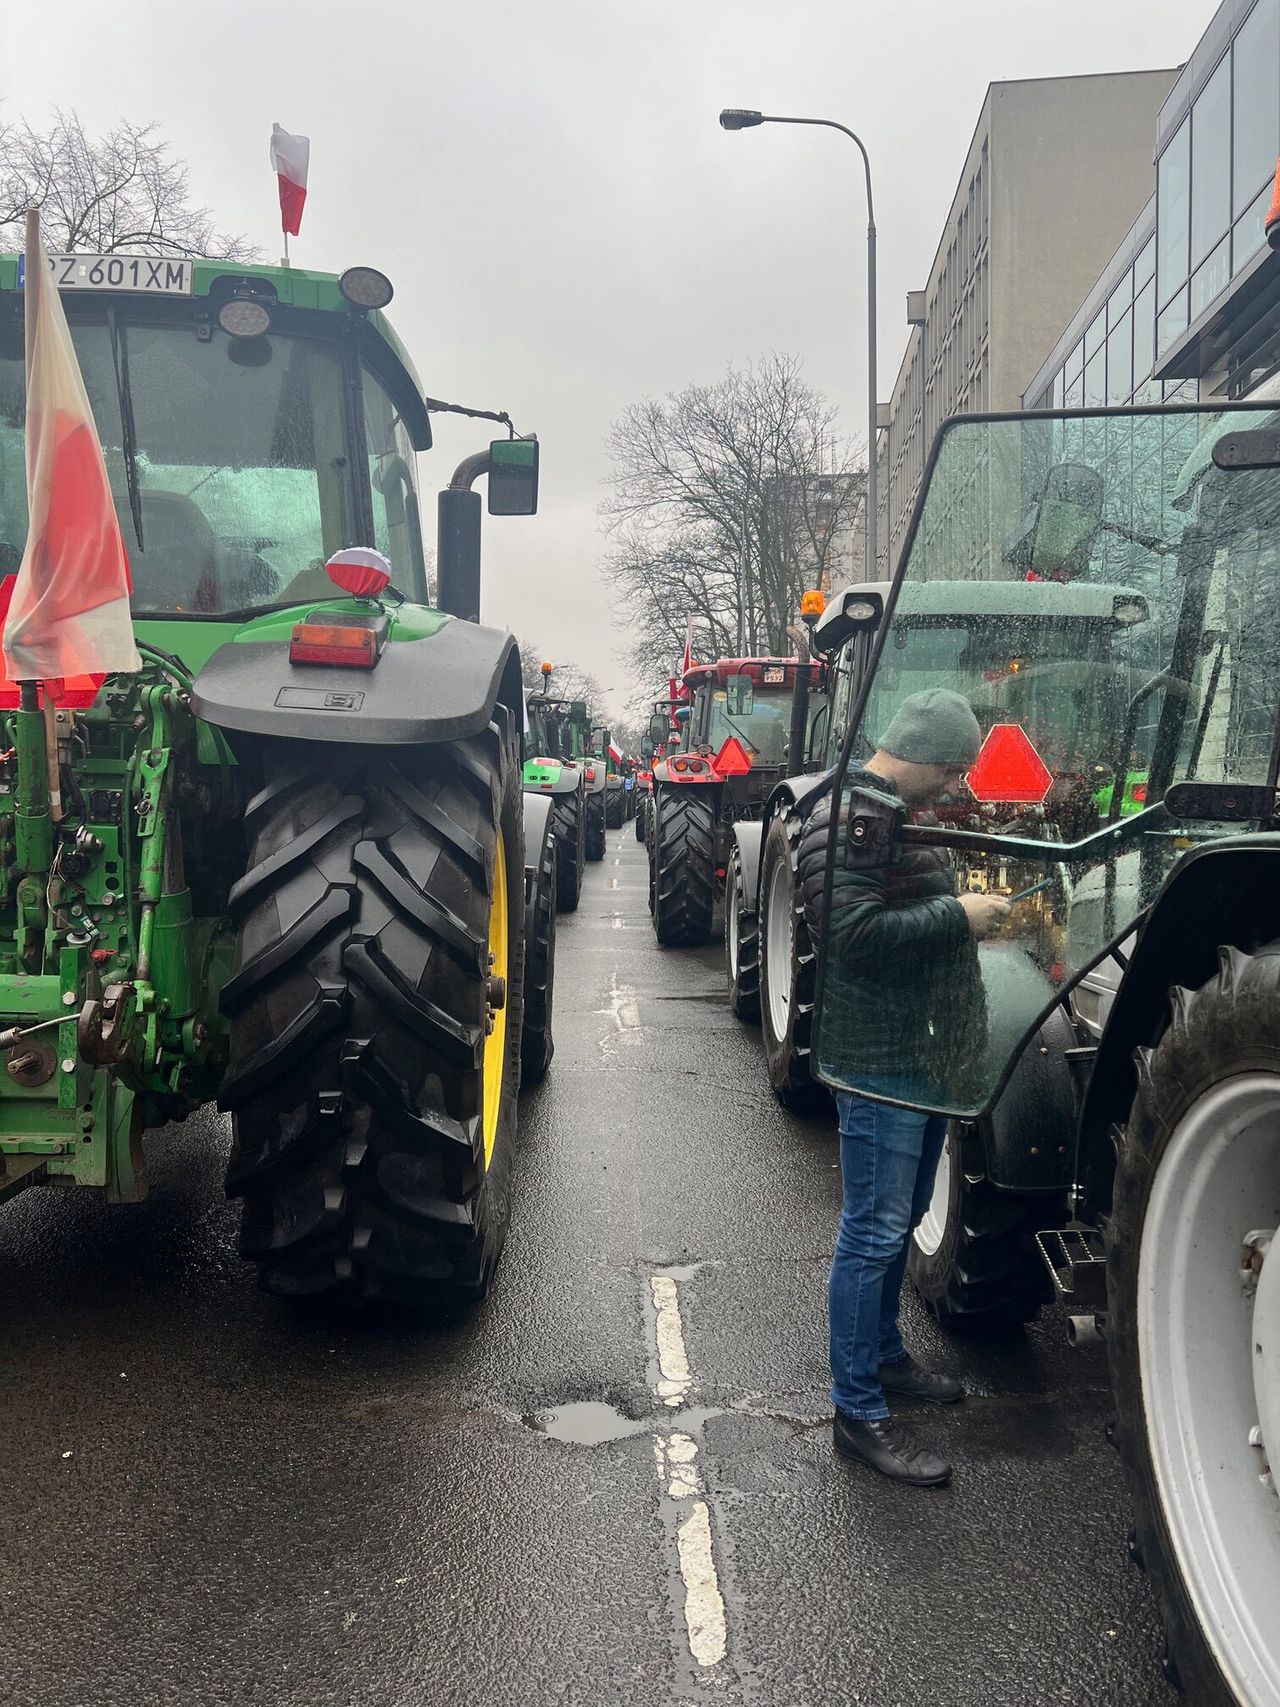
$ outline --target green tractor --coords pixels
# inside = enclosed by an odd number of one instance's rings
[[[440,500],[440,609],[429,606],[414,457],[432,443],[427,398],[382,310],[392,289],[372,268],[334,275],[224,263],[81,256],[52,260],[103,446],[132,567],[134,625],[143,667],[45,718],[32,683],[8,693],[0,774],[0,1050],[0,1198],[33,1184],[93,1187],[118,1204],[146,1194],[144,1133],[216,1099],[233,1120],[227,1191],[242,1202],[240,1247],[270,1291],[290,1296],[343,1293],[410,1306],[486,1293],[509,1225],[519,1076],[550,1050],[549,1021],[532,998],[550,980],[549,943],[535,921],[549,911],[555,849],[549,801],[522,799],[522,671],[512,635],[468,621],[478,612],[479,502],[470,480],[487,472],[489,513],[531,514],[536,506],[537,442],[505,438],[466,462]],[[0,256],[0,574],[17,571],[26,535],[22,264]],[[383,554],[391,574],[353,582],[335,560],[353,544]]]
[[[596,726],[591,729],[584,767],[586,787],[585,816],[585,850],[587,861],[601,862],[605,857],[608,810],[608,771],[611,734],[607,727]]]
[[[820,952],[813,1056],[831,1087],[945,1116],[950,1124],[930,1203],[914,1233],[908,1265],[918,1290],[945,1327],[1017,1324],[1053,1297],[1065,1304],[1074,1338],[1104,1338],[1115,1405],[1114,1438],[1133,1499],[1132,1556],[1144,1565],[1166,1631],[1169,1675],[1202,1707],[1272,1704],[1280,1677],[1280,1503],[1280,790],[1280,416],[1259,404],[957,418],[933,446],[871,669],[855,693],[833,786],[802,834],[799,864],[808,925]],[[968,776],[968,799],[914,814],[865,767],[887,706],[910,677],[1001,709]],[[968,645],[912,619],[916,604],[960,577],[990,593],[1027,691],[969,667]],[[1002,924],[975,942],[962,907],[920,881],[926,855],[931,881],[949,859],[957,892],[977,886],[1011,901]],[[1093,594],[1113,602],[1109,632],[1061,620],[1061,600]]]
[[[557,855],[556,907],[561,912],[574,912],[579,904],[586,854],[587,792],[584,731],[587,727],[586,702],[553,697],[545,693],[526,696],[527,725],[524,788],[533,795],[550,796]],[[551,675],[551,665],[542,664],[544,679]]]

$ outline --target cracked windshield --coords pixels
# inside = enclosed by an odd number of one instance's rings
[[[818,1047],[823,1071],[848,1088],[959,1112],[977,1111],[995,1092],[1010,1051],[1081,970],[1129,935],[1180,854],[1227,829],[1175,783],[1267,784],[1280,691],[1280,557],[1274,527],[1280,515],[1280,470],[1234,471],[1214,466],[1211,445],[1225,434],[1275,421],[1271,411],[1149,413],[955,422],[944,433],[902,573],[902,581],[841,780],[831,896],[831,947],[824,966]],[[860,837],[886,802],[902,819],[891,853]],[[970,928],[978,897],[991,897],[980,936]],[[894,975],[885,983],[884,951],[892,948]],[[894,1004],[895,988],[914,992],[911,1003]]]

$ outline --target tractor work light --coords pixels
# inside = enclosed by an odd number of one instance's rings
[[[852,600],[845,608],[845,615],[849,620],[860,623],[870,622],[877,617],[879,608],[877,603],[870,600]]]
[[[387,636],[388,624],[385,614],[367,618],[351,617],[338,621],[331,612],[316,612],[293,627],[288,658],[292,664],[337,666],[347,668],[372,669],[377,663]]]
[[[217,317],[219,326],[228,336],[239,339],[260,337],[269,330],[271,323],[270,311],[262,299],[250,296],[236,295],[228,299],[219,309]]]
[[[1148,617],[1148,607],[1145,599],[1135,596],[1120,595],[1116,597],[1113,607],[1113,619],[1116,624],[1122,626],[1130,626],[1146,621]]]
[[[339,289],[344,298],[354,306],[368,310],[382,309],[390,303],[394,293],[390,280],[381,272],[371,267],[358,266],[347,269],[338,279]]]

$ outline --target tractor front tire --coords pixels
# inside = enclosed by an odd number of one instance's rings
[[[908,1247],[908,1274],[918,1294],[942,1327],[954,1333],[1001,1333],[1033,1320],[1052,1296],[1052,1283],[1033,1239],[1040,1226],[1060,1224],[1061,1199],[1020,1195],[997,1190],[986,1177],[983,1123],[950,1122],[929,1206]]]
[[[525,942],[523,820],[518,725],[501,705],[483,734],[412,751],[272,743],[263,753],[265,783],[246,808],[249,867],[229,899],[238,930],[234,971],[222,995],[231,1023],[231,1054],[219,1102],[232,1113],[234,1138],[226,1189],[243,1200],[240,1246],[268,1291],[292,1297],[347,1294],[390,1304],[433,1306],[483,1298],[491,1283],[508,1227],[521,1047]]]
[[[706,785],[666,785],[656,791],[653,845],[653,916],[658,943],[670,946],[704,945],[712,936],[715,899],[715,803]]]
[[[586,830],[583,806],[585,797],[576,793],[554,797],[552,803],[552,818],[557,846],[556,875],[556,909],[562,912],[574,912],[579,904],[586,848]]]
[[[585,806],[585,853],[587,861],[598,862],[604,859],[606,847],[605,799],[604,791],[586,795]]]
[[[536,1084],[544,1078],[554,1055],[553,1021],[554,971],[560,846],[554,822],[548,826],[528,908],[526,931],[526,950],[521,1057],[521,1088]]]
[[[816,955],[809,935],[798,872],[798,852],[803,822],[795,814],[783,812],[773,817],[766,835],[761,864],[758,905],[759,957],[759,1007],[768,1072],[773,1091],[783,1106],[796,1113],[819,1113],[829,1106],[832,1094],[813,1074],[812,1030],[816,993]]]
[[[760,1018],[759,937],[757,914],[743,905],[743,875],[741,850],[736,840],[730,854],[724,909],[725,956],[730,1005],[735,1015],[745,1023],[758,1023]]]
[[[624,822],[625,812],[625,797],[620,789],[606,792],[606,802],[605,819],[607,828],[621,828]]]

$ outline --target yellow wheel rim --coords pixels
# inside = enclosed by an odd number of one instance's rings
[[[487,1170],[496,1140],[505,1074],[507,1019],[505,1006],[492,1012],[493,1028],[485,1038],[482,1067],[483,1087],[483,1130],[484,1162]],[[506,988],[509,962],[509,930],[507,874],[504,838],[499,830],[496,845],[488,933],[489,978],[502,980],[502,987]]]

